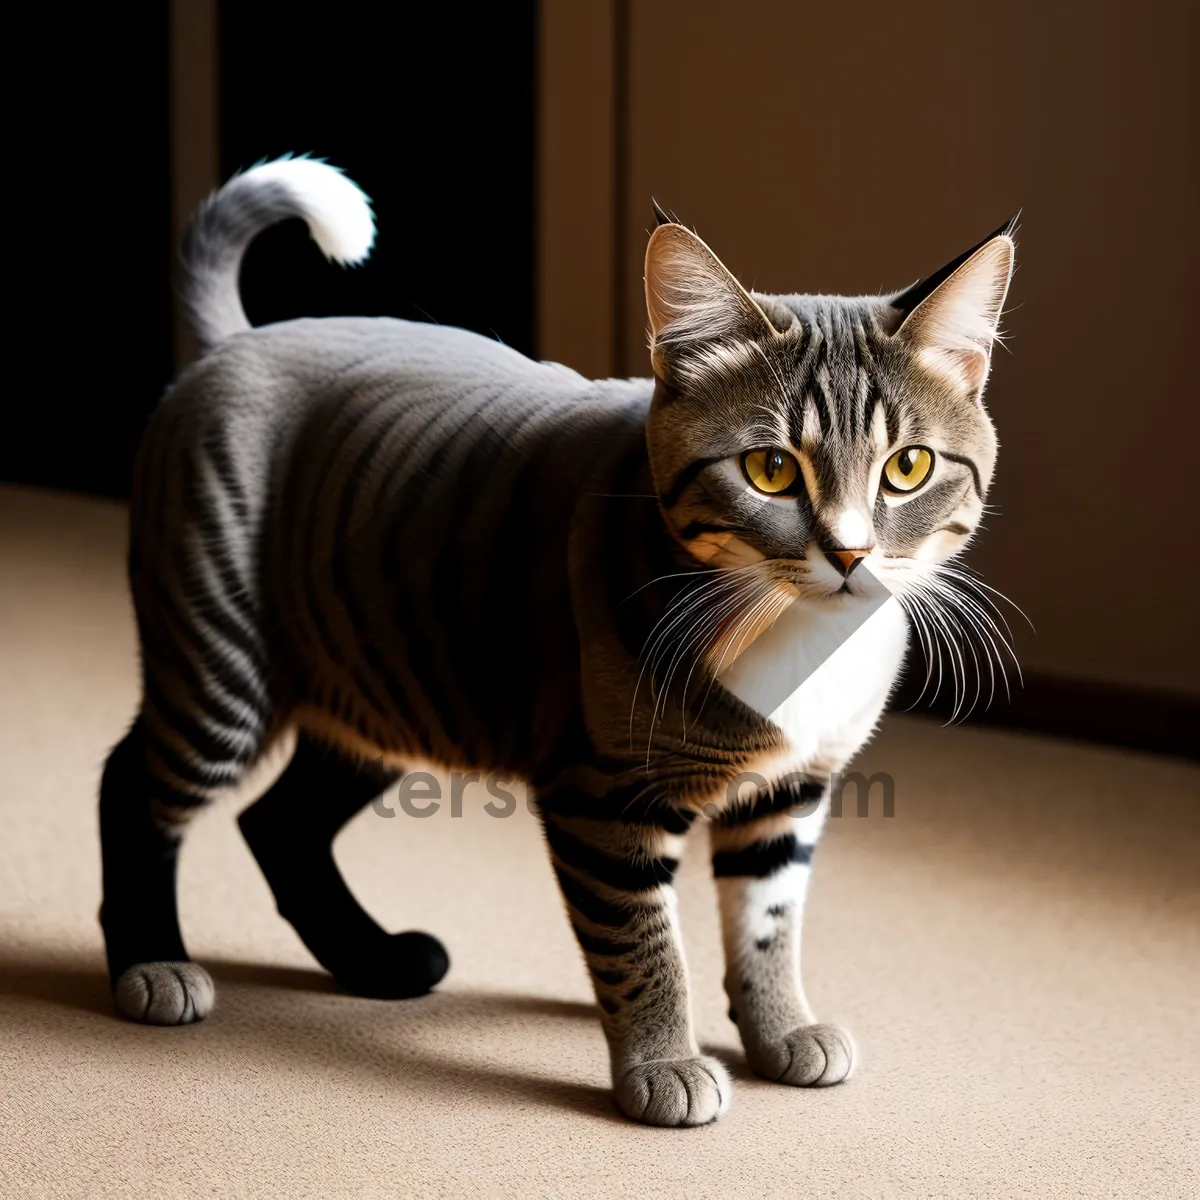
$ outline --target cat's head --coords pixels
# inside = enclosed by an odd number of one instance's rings
[[[654,482],[669,529],[695,559],[714,568],[758,564],[806,601],[822,604],[856,590],[855,570],[865,567],[891,590],[901,595],[965,547],[980,522],[996,456],[996,436],[982,399],[1014,259],[1012,225],[1007,225],[918,285],[896,294],[864,297],[761,295],[745,290],[699,237],[681,225],[665,222],[654,231],[647,250],[645,275],[653,367],[658,383],[646,430]]]

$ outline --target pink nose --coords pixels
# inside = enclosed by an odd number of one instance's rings
[[[830,563],[843,577],[848,577],[863,560],[866,556],[867,552],[863,550],[836,550],[826,552],[825,556]]]

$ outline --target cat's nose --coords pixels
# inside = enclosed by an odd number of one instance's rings
[[[867,555],[868,551],[856,549],[848,550],[841,549],[825,552],[826,560],[844,577],[849,577]]]

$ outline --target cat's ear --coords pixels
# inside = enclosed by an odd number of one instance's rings
[[[894,336],[909,342],[925,365],[946,377],[963,390],[976,395],[981,392],[988,375],[992,350],[1015,261],[1014,219],[930,277],[890,300],[898,324]]]
[[[645,260],[645,292],[651,335],[651,356],[654,373],[666,381],[670,375],[672,363],[713,342],[750,339],[774,331],[762,308],[699,237],[682,225],[667,222],[658,226],[650,237]]]

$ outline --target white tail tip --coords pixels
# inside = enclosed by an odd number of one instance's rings
[[[302,158],[284,158],[254,167],[241,176],[244,182],[282,184],[292,193],[303,212],[312,238],[327,258],[344,265],[360,264],[369,254],[375,239],[374,218],[367,195],[339,169],[316,159]]]

